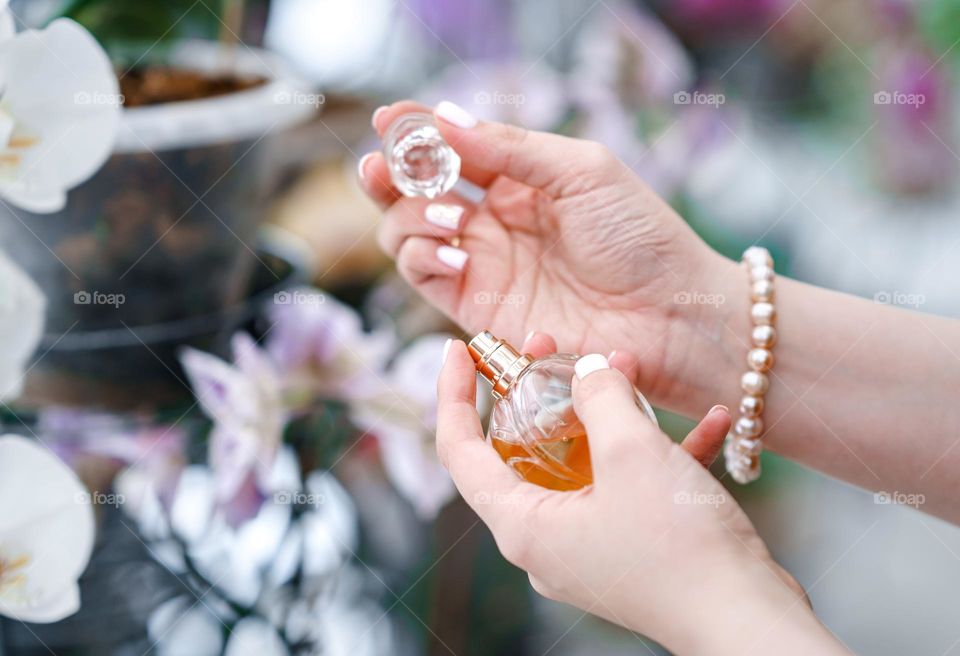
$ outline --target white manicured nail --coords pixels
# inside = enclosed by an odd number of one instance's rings
[[[442,365],[446,361],[448,353],[452,343],[452,338],[447,339],[444,345],[442,355]]]
[[[452,230],[458,230],[465,209],[461,206],[452,204],[432,203],[426,207],[425,213],[425,217],[427,221],[439,227]]]
[[[463,270],[469,256],[466,251],[450,246],[444,245],[437,248],[437,258],[444,264],[459,271]]]
[[[577,378],[581,380],[590,374],[600,370],[609,369],[609,364],[607,358],[601,354],[590,354],[580,358],[575,364],[575,371]]]
[[[365,169],[366,164],[370,158],[375,154],[373,153],[366,153],[360,160],[358,164],[358,174],[361,180],[363,180],[366,178]]]
[[[443,120],[455,126],[466,129],[474,127],[477,123],[477,119],[469,112],[455,103],[448,101],[442,101],[435,108],[436,115]]]

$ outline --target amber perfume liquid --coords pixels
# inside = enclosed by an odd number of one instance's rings
[[[519,353],[509,345],[484,331],[471,340],[468,348],[477,366],[478,373],[493,385],[493,394],[497,399],[491,415],[488,436],[492,445],[503,461],[525,480],[554,490],[575,490],[591,484],[593,480],[587,434],[573,407],[572,384],[577,356],[569,354],[553,354],[537,359]],[[655,415],[644,397],[637,392],[637,405],[656,424]]]

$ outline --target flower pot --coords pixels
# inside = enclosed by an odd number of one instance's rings
[[[169,325],[222,314],[246,297],[255,269],[276,279],[278,274],[256,253],[256,233],[264,218],[264,205],[273,186],[268,168],[273,135],[309,118],[315,110],[302,84],[272,54],[243,47],[229,50],[212,42],[192,41],[178,45],[164,62],[172,67],[265,80],[259,86],[208,98],[125,109],[113,155],[95,176],[70,192],[66,209],[53,215],[37,215],[0,205],[0,244],[28,272],[49,297],[45,343],[55,350],[40,359],[27,379],[28,400],[70,402],[61,392],[43,392],[36,383],[41,379],[45,388],[60,375],[72,385],[144,385],[176,377],[175,350],[182,343],[192,343],[190,334],[171,342],[159,354],[145,344],[118,357],[97,356],[88,350],[56,350],[56,345],[98,334],[124,335],[136,339],[143,326]],[[82,401],[111,405],[88,388]]]

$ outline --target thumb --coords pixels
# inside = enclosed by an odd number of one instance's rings
[[[508,177],[516,181],[541,190],[554,198],[563,196],[570,182],[578,180],[584,172],[602,176],[606,171],[615,171],[620,164],[616,157],[599,143],[575,139],[554,134],[529,130],[512,125],[478,120],[465,109],[449,101],[442,101],[434,110],[442,136],[460,155],[465,165]]]
[[[623,470],[624,466],[637,462],[637,457],[653,456],[657,460],[664,463],[672,443],[642,412],[638,406],[633,386],[620,371],[610,368],[607,360],[603,355],[595,354],[579,358],[575,366],[576,376],[572,386],[575,411],[587,432],[595,480],[600,482],[617,470]],[[630,466],[631,475],[636,475],[636,471]]]

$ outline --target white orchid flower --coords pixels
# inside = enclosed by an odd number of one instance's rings
[[[0,252],[0,401],[15,397],[20,393],[22,387],[23,371],[28,360],[36,349],[42,335],[46,305],[45,297],[39,288],[27,274]]]
[[[376,437],[380,446],[385,471],[400,494],[409,501],[420,518],[430,521],[455,495],[456,490],[449,475],[437,457],[435,439],[437,409],[435,385],[442,362],[442,354],[447,335],[433,334],[418,338],[395,358],[391,366],[378,377],[378,392],[350,403],[351,417],[358,426]]]
[[[246,333],[239,333],[233,337],[234,365],[213,356],[193,349],[185,349],[181,356],[181,362],[202,409],[215,422],[210,441],[209,461],[216,478],[218,501],[224,502],[233,498],[252,473],[262,489],[268,487],[275,457],[279,449],[286,420],[286,412],[282,401],[279,375],[266,353]]]
[[[0,0],[0,40],[3,40],[12,37],[16,31],[15,21],[12,13],[9,8],[9,0]]]
[[[34,213],[51,213],[65,208],[67,191],[93,176],[111,154],[121,115],[121,100],[117,78],[106,54],[91,34],[75,22],[65,19],[56,20],[43,30],[29,30],[3,38],[11,26],[5,0],[0,0],[0,200]]]
[[[94,541],[94,516],[88,493],[83,485],[69,468],[44,447],[19,436],[0,436],[0,614],[25,622],[46,623],[58,621],[76,612],[80,606],[80,594],[77,581],[89,561]]]

